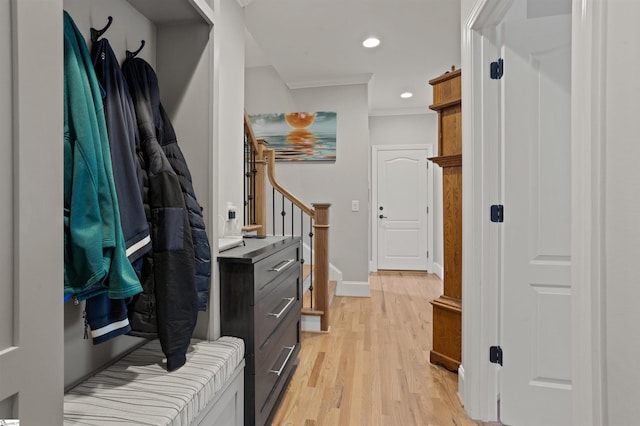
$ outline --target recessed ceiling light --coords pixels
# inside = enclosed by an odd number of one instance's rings
[[[377,46],[380,44],[380,40],[374,37],[370,37],[363,41],[363,46],[367,48],[372,48]]]
[[[413,93],[409,92],[405,92],[401,94],[401,98],[406,98],[404,99],[411,98],[413,95]]]

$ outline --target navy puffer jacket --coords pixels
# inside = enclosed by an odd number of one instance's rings
[[[177,369],[185,363],[186,355],[197,319],[198,299],[195,281],[196,271],[196,257],[192,237],[189,209],[186,204],[181,182],[166,155],[163,147],[175,143],[175,133],[160,103],[156,75],[148,64],[140,58],[126,59],[122,67],[130,89],[135,108],[141,147],[141,166],[146,175],[144,180],[145,192],[143,196],[151,230],[153,250],[151,254],[144,257],[142,272],[143,293],[135,298],[129,305],[129,315],[133,334],[151,337],[157,332],[163,351],[167,358],[167,367],[169,371]]]

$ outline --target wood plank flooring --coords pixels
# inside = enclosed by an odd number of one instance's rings
[[[400,272],[378,272],[370,276],[371,298],[335,297],[331,309],[331,329],[329,334],[302,333],[302,346],[299,358],[300,363],[273,419],[273,425],[312,426],[359,425],[403,426],[412,425],[469,426],[482,424],[470,420],[462,408],[457,395],[457,375],[428,362],[432,339],[432,308],[429,302],[442,294],[442,283],[434,274]]]

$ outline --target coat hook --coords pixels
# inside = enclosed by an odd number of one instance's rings
[[[95,43],[101,35],[105,33],[111,25],[113,21],[113,20],[112,16],[108,16],[108,22],[105,27],[99,30],[97,30],[94,28],[90,28],[91,37],[91,41]]]
[[[137,50],[132,52],[132,51],[127,50],[126,53],[126,58],[133,58],[138,55],[138,53],[142,50],[145,45],[145,40],[141,40],[141,44],[139,48]]]

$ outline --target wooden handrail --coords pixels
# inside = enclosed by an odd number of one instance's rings
[[[248,136],[251,144],[255,153],[260,151],[258,142],[252,127],[250,123],[249,117],[247,112],[245,109],[244,116],[244,124],[245,132]]]
[[[266,154],[268,166],[267,169],[269,180],[272,186],[278,191],[309,216],[315,219],[315,210],[304,203],[279,184],[275,176],[275,151],[270,149],[266,150]]]

